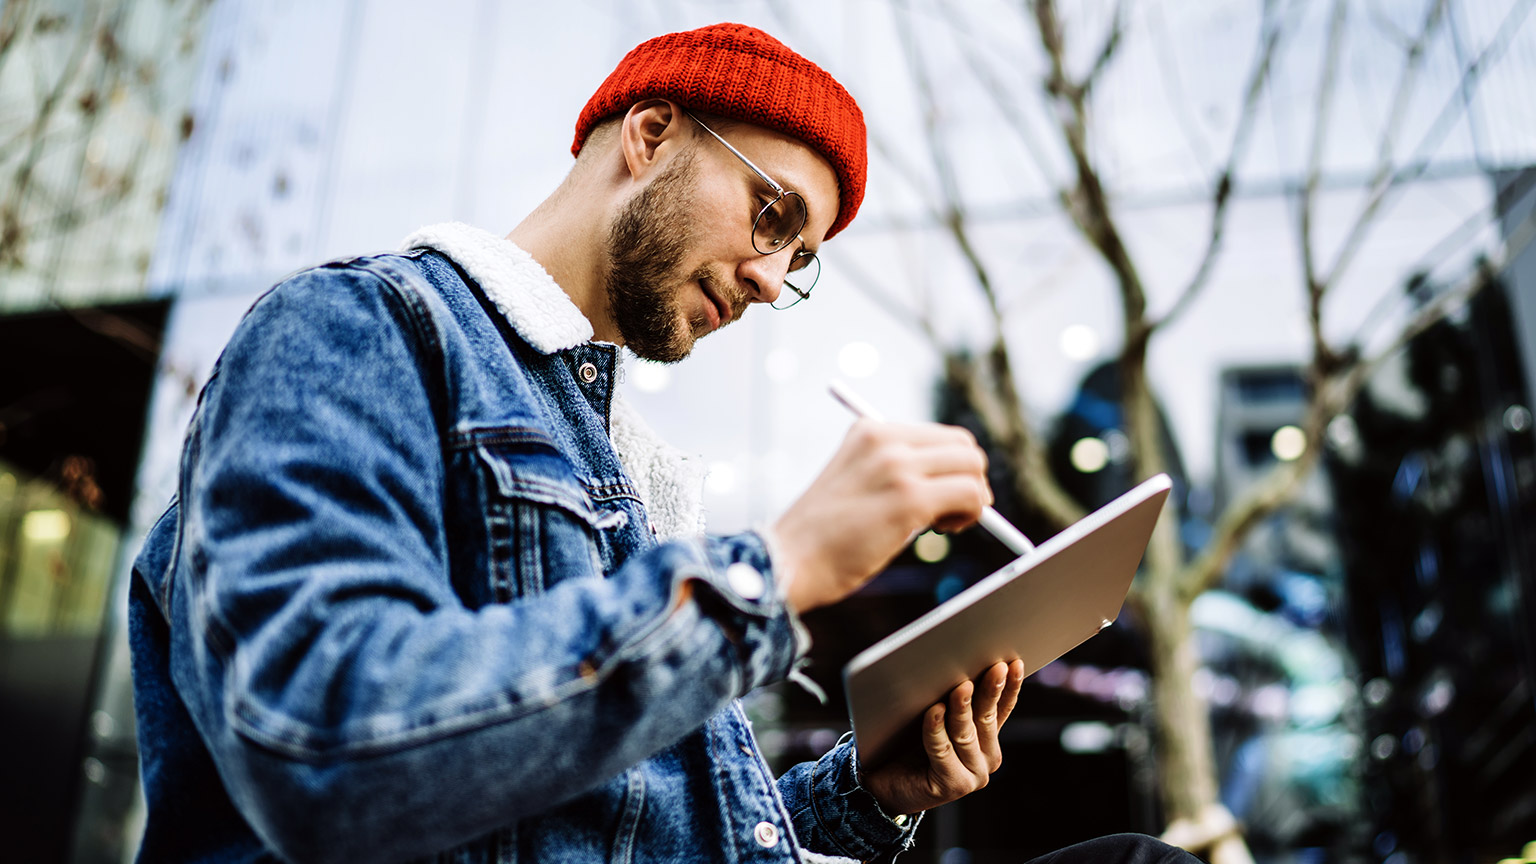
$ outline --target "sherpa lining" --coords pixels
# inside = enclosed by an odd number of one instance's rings
[[[573,348],[592,339],[594,332],[589,321],[554,280],[531,255],[505,238],[463,223],[452,222],[423,227],[405,239],[402,249],[430,248],[444,253],[473,277],[519,335],[535,349],[546,355]]]
[[[405,239],[402,249],[431,248],[448,256],[473,277],[520,337],[541,353],[549,354],[572,348],[593,339],[592,325],[564,291],[532,256],[509,240],[464,223],[443,223],[422,228]],[[707,470],[700,459],[690,457],[664,441],[616,391],[609,413],[610,440],[646,508],[655,532],[662,540],[698,536],[706,530],[701,490]]]
[[[856,859],[839,856],[827,855],[810,851],[802,848],[799,853],[802,864],[862,864]]]
[[[657,534],[662,540],[702,535],[707,524],[701,499],[707,468],[701,459],[690,457],[661,438],[627,402],[616,395],[611,407],[610,437],[622,463],[634,482]]]

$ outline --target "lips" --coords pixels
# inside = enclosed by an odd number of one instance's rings
[[[712,330],[717,329],[733,319],[733,310],[731,304],[712,288],[708,280],[700,279],[698,283],[706,299],[705,310]]]

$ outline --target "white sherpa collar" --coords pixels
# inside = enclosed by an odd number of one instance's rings
[[[443,223],[422,228],[405,239],[402,249],[430,248],[444,253],[472,276],[521,338],[541,353],[550,354],[586,343],[594,334],[589,321],[541,265],[526,252],[507,239],[462,223]],[[701,491],[707,470],[701,459],[690,457],[663,440],[617,392],[611,403],[609,425],[611,442],[645,506],[653,528],[662,540],[696,536],[706,530]]]
[[[594,333],[591,324],[565,292],[531,255],[505,238],[463,223],[452,222],[427,226],[410,235],[402,244],[402,249],[431,248],[446,254],[474,278],[522,339],[541,353],[549,354],[575,347],[592,339]]]
[[[690,457],[661,438],[626,401],[615,394],[610,410],[610,439],[643,502],[656,534],[663,540],[695,536],[705,533],[706,522],[702,499],[702,491],[707,471],[702,459]]]

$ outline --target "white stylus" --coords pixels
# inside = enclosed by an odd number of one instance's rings
[[[1016,554],[1021,556],[1031,553],[1036,547],[1027,537],[991,506],[985,506],[979,520],[982,527]],[[829,391],[834,398],[857,416],[881,422],[885,419],[880,413],[855,393],[842,380],[832,379],[829,383]]]

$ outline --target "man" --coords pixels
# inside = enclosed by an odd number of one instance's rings
[[[797,615],[856,591],[922,527],[965,528],[990,500],[983,454],[966,432],[935,425],[858,424],[807,493],[769,528],[728,537],[702,537],[696,466],[657,440],[615,396],[619,346],[654,360],[680,360],[698,338],[742,316],[750,305],[808,296],[819,268],[815,251],[854,217],[864,192],[863,118],[851,97],[824,72],[757,29],[723,24],[649,40],[625,57],[577,120],[574,168],[559,189],[505,239],[457,224],[423,229],[402,253],[336,262],[291,278],[254,304],[221,357],[187,433],[179,492],[137,559],[130,598],[136,698],[148,819],[141,860],[768,861],[889,859],[910,843],[922,812],[982,787],[1001,762],[998,731],[1016,702],[1024,669],[1000,663],[928,711],[911,759],[861,773],[850,740],[775,781],[761,760],[737,697],[793,673],[807,646]],[[1163,854],[1140,841],[1112,843],[1114,855]]]

